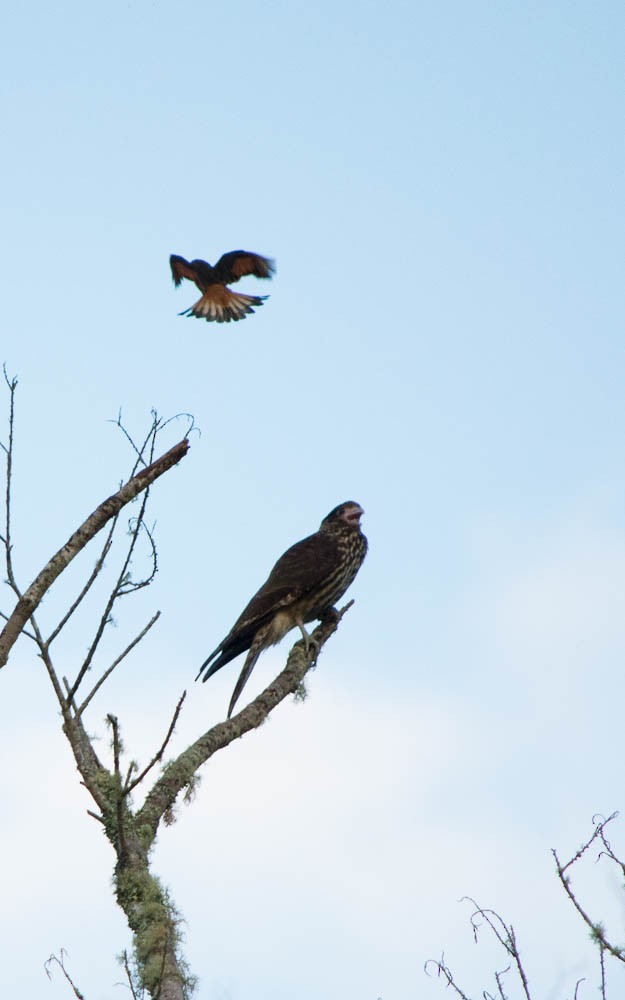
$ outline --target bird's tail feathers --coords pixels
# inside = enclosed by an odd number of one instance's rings
[[[253,645],[248,654],[232,695],[227,714],[227,718],[230,719],[236,703],[242,692],[264,647],[260,641]]]
[[[268,296],[257,296],[234,292],[222,286],[211,286],[193,306],[178,314],[200,318],[219,323],[242,320],[248,314],[254,313],[254,307],[261,306]]]
[[[221,651],[222,647],[221,644],[202,664],[195,679],[197,681],[201,676],[203,672],[208,665],[217,655]],[[220,658],[215,661],[211,667],[207,670],[202,680],[204,682],[218,670],[223,666],[225,661]]]

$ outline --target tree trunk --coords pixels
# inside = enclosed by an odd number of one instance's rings
[[[148,856],[137,835],[132,832],[118,848],[118,860],[115,875],[117,901],[125,913],[134,936],[134,948],[138,975],[142,986],[154,1000],[185,1000],[190,995],[192,984],[186,970],[182,968],[176,952],[179,941],[178,916],[166,890],[157,878],[150,874]]]

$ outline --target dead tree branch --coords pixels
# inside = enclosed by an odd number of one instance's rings
[[[608,936],[604,927],[600,922],[594,921],[577,897],[571,882],[571,870],[585,858],[593,846],[600,847],[596,861],[606,857],[619,868],[619,876],[625,875],[625,862],[617,856],[606,835],[606,828],[618,814],[614,813],[606,819],[594,817],[595,828],[592,834],[567,862],[561,862],[556,851],[552,850],[560,883],[589,931],[591,939],[598,949],[599,967],[599,977],[598,992],[603,1000],[607,1000],[607,961],[609,955],[625,965],[625,946],[616,945]],[[496,939],[513,961],[526,1000],[531,1000],[529,985],[521,959],[513,925],[507,925],[495,911],[479,907],[471,897],[463,897],[475,907],[470,919],[476,943],[482,922],[486,923]],[[430,976],[430,968],[434,970],[461,1000],[471,999],[456,982],[443,954],[440,960],[428,960],[425,964],[425,972]],[[502,978],[511,969],[510,965],[506,969],[495,973],[496,994],[482,989],[481,996],[486,1000],[507,1000]],[[578,979],[575,985],[572,1000],[578,1000],[580,986],[585,979]]]
[[[97,692],[113,671],[119,664],[144,637],[160,617],[161,612],[158,610],[144,628],[126,647],[122,652],[104,672],[80,706],[76,711],[78,715],[82,714]]]
[[[448,966],[446,965],[444,952],[439,960],[430,959],[425,962],[424,969],[426,975],[430,975],[430,967],[433,967],[436,971],[437,978],[444,978],[446,987],[451,987],[455,994],[463,1000],[472,1000],[455,981],[453,974]]]
[[[471,917],[471,922],[476,942],[480,928],[479,919],[485,920],[492,932],[506,952],[513,960],[527,1000],[531,1000],[527,978],[521,960],[514,929],[512,925],[508,926],[498,913],[490,909],[483,909],[470,897],[463,897],[463,901],[468,901],[476,908]],[[495,973],[498,988],[501,993],[500,977],[503,973]]]
[[[179,793],[191,784],[197,771],[211,756],[248,732],[261,725],[273,709],[290,694],[297,692],[308,670],[314,665],[323,646],[336,631],[343,616],[352,605],[352,600],[338,612],[334,610],[312,632],[313,647],[307,656],[303,640],[299,640],[291,649],[284,669],[268,687],[241,711],[229,720],[219,723],[206,732],[168,766],[147,795],[144,805],[137,814],[137,822],[146,830],[151,831],[151,841],[155,837],[162,818],[172,807]]]
[[[152,768],[161,761],[167,746],[174,732],[187,692],[184,691],[178,702],[170,725],[164,740],[160,748],[145,768],[132,782],[130,770],[123,790],[123,795],[129,795],[142,782]]]
[[[97,533],[127,504],[147,488],[157,479],[180,461],[188,453],[189,441],[185,438],[153,463],[138,473],[116,493],[100,504],[49,561],[20,598],[0,636],[0,668],[6,664],[9,654],[21,631],[40,603],[45,594],[60,574]]]
[[[44,969],[49,980],[52,980],[51,968],[54,962],[58,965],[67,981],[71,987],[77,1000],[85,1000],[84,994],[77,988],[65,967],[65,959],[67,952],[62,947],[60,960],[56,955],[52,954],[44,964]]]
[[[598,860],[605,855],[620,868],[622,873],[624,869],[623,862],[615,856],[605,834],[605,827],[618,815],[614,812],[611,816],[598,822],[592,835],[568,862],[562,865],[556,851],[552,850],[558,877],[567,895],[578,913],[590,931],[591,938],[599,950],[599,955],[601,982],[600,988],[602,997],[606,998],[606,982],[605,959],[606,954],[611,955],[620,962],[625,964],[625,947],[615,945],[608,938],[604,927],[599,921],[593,921],[578,899],[573,889],[568,871],[581,860],[585,853],[597,842],[603,844],[604,850],[599,853]]]
[[[111,525],[101,552],[95,564],[93,571],[77,597],[68,610],[48,637],[47,642],[49,647],[58,635],[67,624],[70,619],[87,595],[100,573],[104,565],[104,562],[112,546],[113,535],[118,521],[118,514],[112,520]]]
[[[5,516],[5,532],[0,538],[4,545],[7,579],[11,588],[17,596],[21,597],[14,573],[12,558],[11,523],[12,483],[12,475],[15,411],[15,394],[18,382],[17,378],[9,379],[5,366],[3,366],[3,376],[9,391],[10,398],[9,409],[9,431],[8,446],[2,446],[6,456]]]
[[[480,907],[471,897],[463,897],[460,902],[470,902],[474,909],[470,919],[474,940],[477,943],[483,920],[496,939],[513,962],[526,1000],[532,1000],[527,977],[522,962],[513,925],[508,926],[496,911]],[[443,954],[440,960],[429,959],[424,966],[425,973],[430,976],[430,967],[435,968],[437,976],[445,978],[445,985],[452,988],[457,996],[464,1000],[470,1000],[469,996],[456,982]],[[504,976],[510,972],[511,964],[504,969],[493,972],[496,986],[496,995],[484,989],[480,992],[484,1000],[507,1000],[504,988]]]

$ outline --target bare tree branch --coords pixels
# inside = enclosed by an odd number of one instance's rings
[[[72,989],[77,1000],[85,1000],[84,995],[76,986],[70,976],[64,964],[67,953],[62,947],[61,952],[61,958],[59,959],[56,955],[52,954],[44,964],[44,968],[49,981],[52,977],[51,972],[51,964],[55,963],[59,966]]]
[[[138,588],[125,588],[129,574],[129,568],[134,550],[142,524],[150,492],[149,487],[143,494],[139,516],[134,520],[134,526],[130,530],[131,539],[118,578],[109,595],[97,629],[86,656],[72,685],[69,694],[70,698],[74,696],[90,667],[107,625],[111,622],[111,613],[116,600]],[[150,583],[156,571],[156,560],[154,543],[150,535],[153,551],[153,569],[150,579]]]
[[[125,949],[121,956],[126,975],[133,1000],[140,1000],[135,990],[127,952]],[[120,986],[125,984],[116,984]]]
[[[5,531],[2,539],[5,549],[5,558],[8,583],[19,599],[21,596],[14,573],[12,558],[11,525],[12,466],[13,462],[13,452],[15,405],[15,393],[18,382],[16,378],[9,379],[5,366],[3,366],[3,373],[5,382],[9,390],[10,397],[9,412],[9,430],[8,447],[3,445],[3,449],[6,455],[5,517]]]
[[[601,923],[593,921],[578,900],[572,888],[570,878],[567,874],[568,869],[578,862],[595,841],[600,840],[604,845],[606,854],[622,868],[622,864],[614,855],[605,835],[605,826],[613,820],[618,814],[614,813],[608,818],[598,822],[592,835],[566,864],[561,864],[557,852],[552,849],[552,854],[556,863],[556,870],[561,883],[567,895],[577,911],[590,930],[592,939],[598,946],[600,954],[602,990],[605,994],[605,979],[604,952],[608,952],[619,961],[625,964],[625,948],[614,945],[608,940],[604,928]]]
[[[526,974],[521,959],[514,930],[511,924],[509,927],[495,910],[481,908],[471,897],[462,897],[461,902],[469,901],[475,909],[470,918],[474,940],[477,944],[482,919],[487,924],[496,939],[505,951],[513,960],[526,1000],[532,1000]],[[471,999],[456,982],[443,954],[440,960],[429,959],[425,964],[424,970],[429,976],[431,965],[436,971],[437,975],[445,979],[447,987],[451,987],[457,996],[464,1000]],[[510,964],[505,968],[494,972],[496,995],[484,989],[481,993],[484,1000],[508,1000],[504,988],[504,977],[512,970]]]
[[[118,514],[113,519],[100,555],[97,560],[90,576],[77,597],[66,613],[47,638],[47,645],[50,646],[54,640],[63,629],[88,593],[103,568],[104,562],[112,546],[112,539],[118,519]]]
[[[32,632],[25,627],[22,629],[22,633],[32,640],[37,642],[37,639],[33,632]],[[1,618],[8,622],[10,617],[4,613],[0,611],[0,618]]]
[[[191,783],[196,771],[216,752],[263,723],[271,711],[287,696],[296,692],[309,669],[314,665],[323,646],[337,629],[342,617],[352,605],[351,601],[338,612],[334,608],[312,633],[311,649],[307,655],[302,639],[295,643],[289,654],[285,668],[271,684],[247,706],[229,720],[215,725],[170,763],[149,792],[143,805],[137,814],[137,821],[140,826],[150,831],[153,839],[163,816],[173,805],[178,794]]]
[[[141,632],[134,638],[117,658],[113,662],[102,675],[80,706],[76,711],[78,715],[82,714],[92,699],[103,684],[113,671],[119,664],[144,637],[160,617],[161,612],[157,611]]]
[[[484,919],[503,948],[514,960],[527,1000],[531,1000],[527,978],[521,960],[513,927],[506,924],[499,914],[490,909],[483,909],[470,897],[462,897],[474,906],[475,910],[471,917],[471,922],[476,942],[479,929],[478,918]],[[495,973],[498,987],[502,993],[499,977],[502,973]]]
[[[175,465],[188,453],[189,439],[184,439],[157,460],[137,474],[116,493],[100,504],[75,532],[70,537],[63,547],[53,556],[20,598],[6,625],[0,634],[0,668],[6,664],[10,651],[22,630],[48,590],[60,574],[106,523],[114,517],[124,506],[149,487],[151,483]]]
[[[130,780],[131,772],[129,772],[123,791],[124,796],[130,794],[143,780],[149,772],[162,758],[176,726],[187,693],[185,689],[178,702],[174,714],[167,733],[161,747],[141,773],[131,782]]]
[[[141,580],[135,581],[129,578],[121,581],[116,597],[121,597],[134,592],[151,584],[158,570],[158,559],[156,545],[154,539],[153,532],[146,524],[144,518],[144,511],[142,511],[139,518],[135,519],[134,526],[131,530],[133,534],[133,549],[140,531],[142,528],[147,536],[150,546],[152,567],[150,573]],[[149,491],[146,491],[145,497],[147,498]],[[130,524],[134,524],[131,520]]]
[[[425,962],[424,969],[426,975],[430,976],[429,966],[433,966],[439,979],[442,975],[446,981],[445,985],[452,988],[456,995],[463,1000],[472,1000],[458,985],[455,981],[451,971],[445,962],[444,952],[440,960],[429,959]]]

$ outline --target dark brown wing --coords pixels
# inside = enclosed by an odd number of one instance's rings
[[[223,254],[214,266],[214,271],[219,280],[225,284],[230,284],[236,282],[243,276],[252,275],[258,278],[266,279],[271,277],[275,271],[275,263],[270,259],[254,253],[242,250],[237,250]]]
[[[292,605],[295,601],[321,586],[335,568],[340,557],[336,539],[331,536],[318,532],[293,545],[276,563],[267,580],[248,604],[226,637],[203,663],[197,676],[199,677],[211,661],[216,660],[203,677],[204,681],[224,665],[251,646],[258,631],[278,610]]]
[[[339,558],[338,546],[334,537],[318,532],[293,545],[282,555],[273,568],[266,582],[248,604],[231,630],[231,635],[240,630],[245,631],[249,628],[255,632],[267,618],[281,608],[291,605],[297,600],[318,587],[334,569]]]
[[[184,258],[180,256],[172,254],[169,259],[174,285],[179,286],[184,278],[198,284],[197,275],[195,270],[191,264]]]

